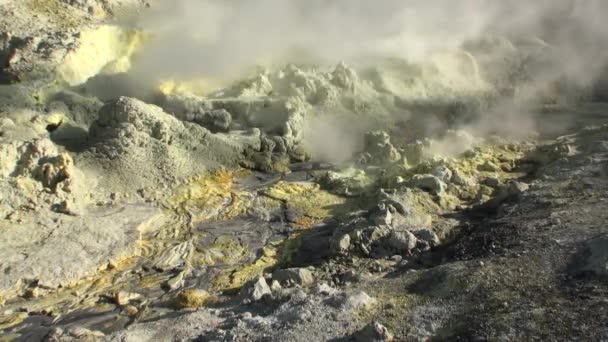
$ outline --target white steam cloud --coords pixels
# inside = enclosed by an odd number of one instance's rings
[[[569,76],[583,75],[583,81],[602,67],[608,41],[608,32],[604,18],[608,8],[605,0],[544,0],[528,1],[510,0],[500,1],[478,0],[387,0],[379,1],[357,0],[255,0],[176,0],[159,2],[140,20],[143,28],[156,36],[155,42],[148,47],[140,66],[145,71],[179,76],[202,75],[223,75],[253,64],[281,59],[294,52],[332,61],[347,60],[366,55],[380,54],[409,59],[420,59],[437,50],[460,47],[463,42],[493,33],[528,39],[540,38],[548,42],[563,59],[562,68]]]
[[[466,128],[477,134],[519,134],[536,129],[539,124],[532,109],[546,93],[577,93],[582,89],[588,89],[606,73],[608,54],[608,0],[538,0],[532,1],[510,0],[379,0],[175,0],[152,2],[152,7],[139,18],[138,24],[153,37],[138,57],[131,72],[135,79],[154,82],[160,79],[231,79],[241,76],[245,70],[257,65],[280,64],[286,62],[332,64],[342,61],[355,66],[379,58],[395,58],[412,65],[432,61],[440,72],[451,67],[449,59],[444,66],[436,58],[441,52],[457,50],[464,51],[458,58],[473,58],[477,66],[472,70],[501,91],[503,86],[518,82],[516,103],[508,96],[487,110],[486,114]],[[333,131],[337,141],[350,143],[336,146],[325,141],[319,149],[322,159],[332,159],[332,155],[349,154],[358,144],[342,123],[328,121],[315,126],[309,145],[313,147],[319,144],[314,135],[331,136],[326,127],[342,128]],[[466,83],[455,86],[466,88]],[[360,133],[364,126],[354,130]],[[528,47],[530,53],[522,53]],[[402,86],[397,79],[396,87]]]

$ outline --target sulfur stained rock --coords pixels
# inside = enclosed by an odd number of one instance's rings
[[[177,305],[181,308],[198,308],[204,306],[210,300],[211,296],[207,291],[200,289],[189,288],[182,291],[178,294],[177,299]]]
[[[119,260],[137,253],[137,243],[140,237],[140,229],[152,228],[163,220],[156,207],[138,205],[128,205],[120,207],[88,209],[87,214],[75,217],[46,212],[47,220],[44,225],[26,218],[18,225],[3,228],[3,237],[0,241],[0,267],[6,271],[0,281],[0,294],[15,291],[22,280],[36,280],[42,287],[55,288],[75,283],[85,276],[93,274],[96,270],[108,264],[108,260]],[[57,246],[61,246],[61,253],[58,253]],[[61,215],[61,220],[56,219]]]
[[[119,305],[123,306],[128,304],[133,300],[137,299],[141,297],[141,295],[137,293],[132,293],[124,291],[120,291],[114,294],[114,301]]]
[[[398,161],[402,157],[400,153],[390,142],[390,137],[386,132],[380,131],[373,131],[365,134],[364,139],[364,151],[359,158],[359,163],[364,164],[374,164],[381,165]]]

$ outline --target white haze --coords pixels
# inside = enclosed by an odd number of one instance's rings
[[[157,80],[164,78],[190,79],[197,78],[233,78],[254,65],[311,59],[331,64],[339,61],[354,62],[364,57],[377,56],[397,58],[413,63],[423,61],[434,52],[460,48],[464,44],[487,36],[503,36],[514,42],[541,42],[547,45],[548,60],[535,70],[527,70],[535,75],[520,92],[532,102],[548,83],[563,79],[575,87],[590,86],[605,69],[608,52],[608,0],[379,0],[174,0],[157,2],[142,16],[139,25],[154,36],[141,55],[132,71],[139,79]],[[538,124],[523,103],[514,104],[503,100],[481,120],[468,128],[480,134],[504,133],[517,134],[535,129]],[[505,64],[484,66],[494,73]],[[500,54],[493,59],[502,60]]]
[[[415,60],[420,59],[439,49],[456,48],[465,41],[494,32],[517,37],[539,37],[549,42],[563,59],[562,69],[571,76],[581,76],[583,81],[603,66],[608,38],[608,29],[605,18],[608,10],[608,2],[600,0],[539,0],[531,1],[509,0],[500,1],[484,0],[386,0],[380,1],[352,0],[175,0],[158,2],[141,20],[142,27],[156,36],[155,42],[149,46],[140,67],[148,72],[183,76],[200,75],[221,75],[261,62],[278,59],[294,50],[332,61],[346,60],[368,54],[380,54]]]

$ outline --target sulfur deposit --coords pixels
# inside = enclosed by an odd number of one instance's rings
[[[433,1],[418,2],[312,1],[305,3],[269,1],[9,0],[0,1],[0,214],[0,341],[174,341],[283,341],[562,340],[608,340],[608,312],[606,308],[608,132],[606,94],[605,27],[594,15],[607,7],[599,2],[567,0],[531,4]],[[516,23],[504,20],[506,12],[520,14]]]

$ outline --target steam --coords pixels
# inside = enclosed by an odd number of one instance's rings
[[[156,4],[141,19],[141,26],[156,37],[155,42],[149,46],[142,61],[142,70],[187,76],[193,73],[199,75],[220,75],[257,63],[287,57],[292,50],[331,61],[348,60],[364,55],[377,54],[415,60],[421,60],[437,50],[458,48],[465,42],[493,33],[529,40],[540,38],[554,46],[569,76],[588,75],[597,70],[590,70],[588,62],[595,61],[591,66],[595,68],[601,65],[598,60],[606,48],[608,33],[603,16],[608,7],[604,0],[538,0],[533,2],[472,0],[386,0],[378,2],[363,0],[318,0],[296,1],[272,0],[241,1],[236,0],[178,0]]]
[[[174,2],[162,2],[143,18],[141,24],[145,30],[153,33],[156,38],[155,44],[150,45],[141,66],[144,70],[162,74],[170,74],[178,77],[194,74],[208,76],[224,75],[254,64],[275,62],[287,59],[310,58],[327,61],[353,60],[365,55],[379,55],[421,59],[434,50],[457,47],[461,42],[480,33],[489,18],[475,15],[475,4],[479,1],[467,0],[456,3],[452,1],[386,0],[379,3],[362,0],[319,0],[297,1],[267,0],[246,1],[192,0],[179,0]]]
[[[255,66],[293,62],[331,64],[341,61],[358,66],[373,58],[395,58],[414,65],[434,61],[434,68],[446,75],[444,82],[451,82],[450,60],[437,59],[436,56],[451,56],[445,51],[465,51],[458,56],[470,56],[474,63],[470,70],[493,86],[498,93],[507,89],[510,94],[483,111],[481,118],[463,127],[480,135],[495,134],[516,135],[536,129],[538,124],[533,108],[555,95],[557,104],[564,98],[584,96],[606,69],[608,52],[608,25],[605,20],[608,2],[601,0],[541,0],[531,1],[509,0],[498,1],[484,0],[313,0],[299,1],[277,0],[176,0],[156,2],[140,19],[139,25],[154,36],[134,65],[132,72],[138,78],[155,82],[160,79],[233,79]],[[333,136],[340,141],[352,141],[339,122],[324,122],[313,126],[312,131],[320,132],[319,126],[324,127],[323,137],[332,136],[327,130],[332,127]],[[350,147],[330,148],[322,143],[326,159],[352,152]],[[319,144],[316,138],[307,139],[313,147]],[[455,84],[464,89],[468,84]],[[347,146],[357,146],[355,141]]]

